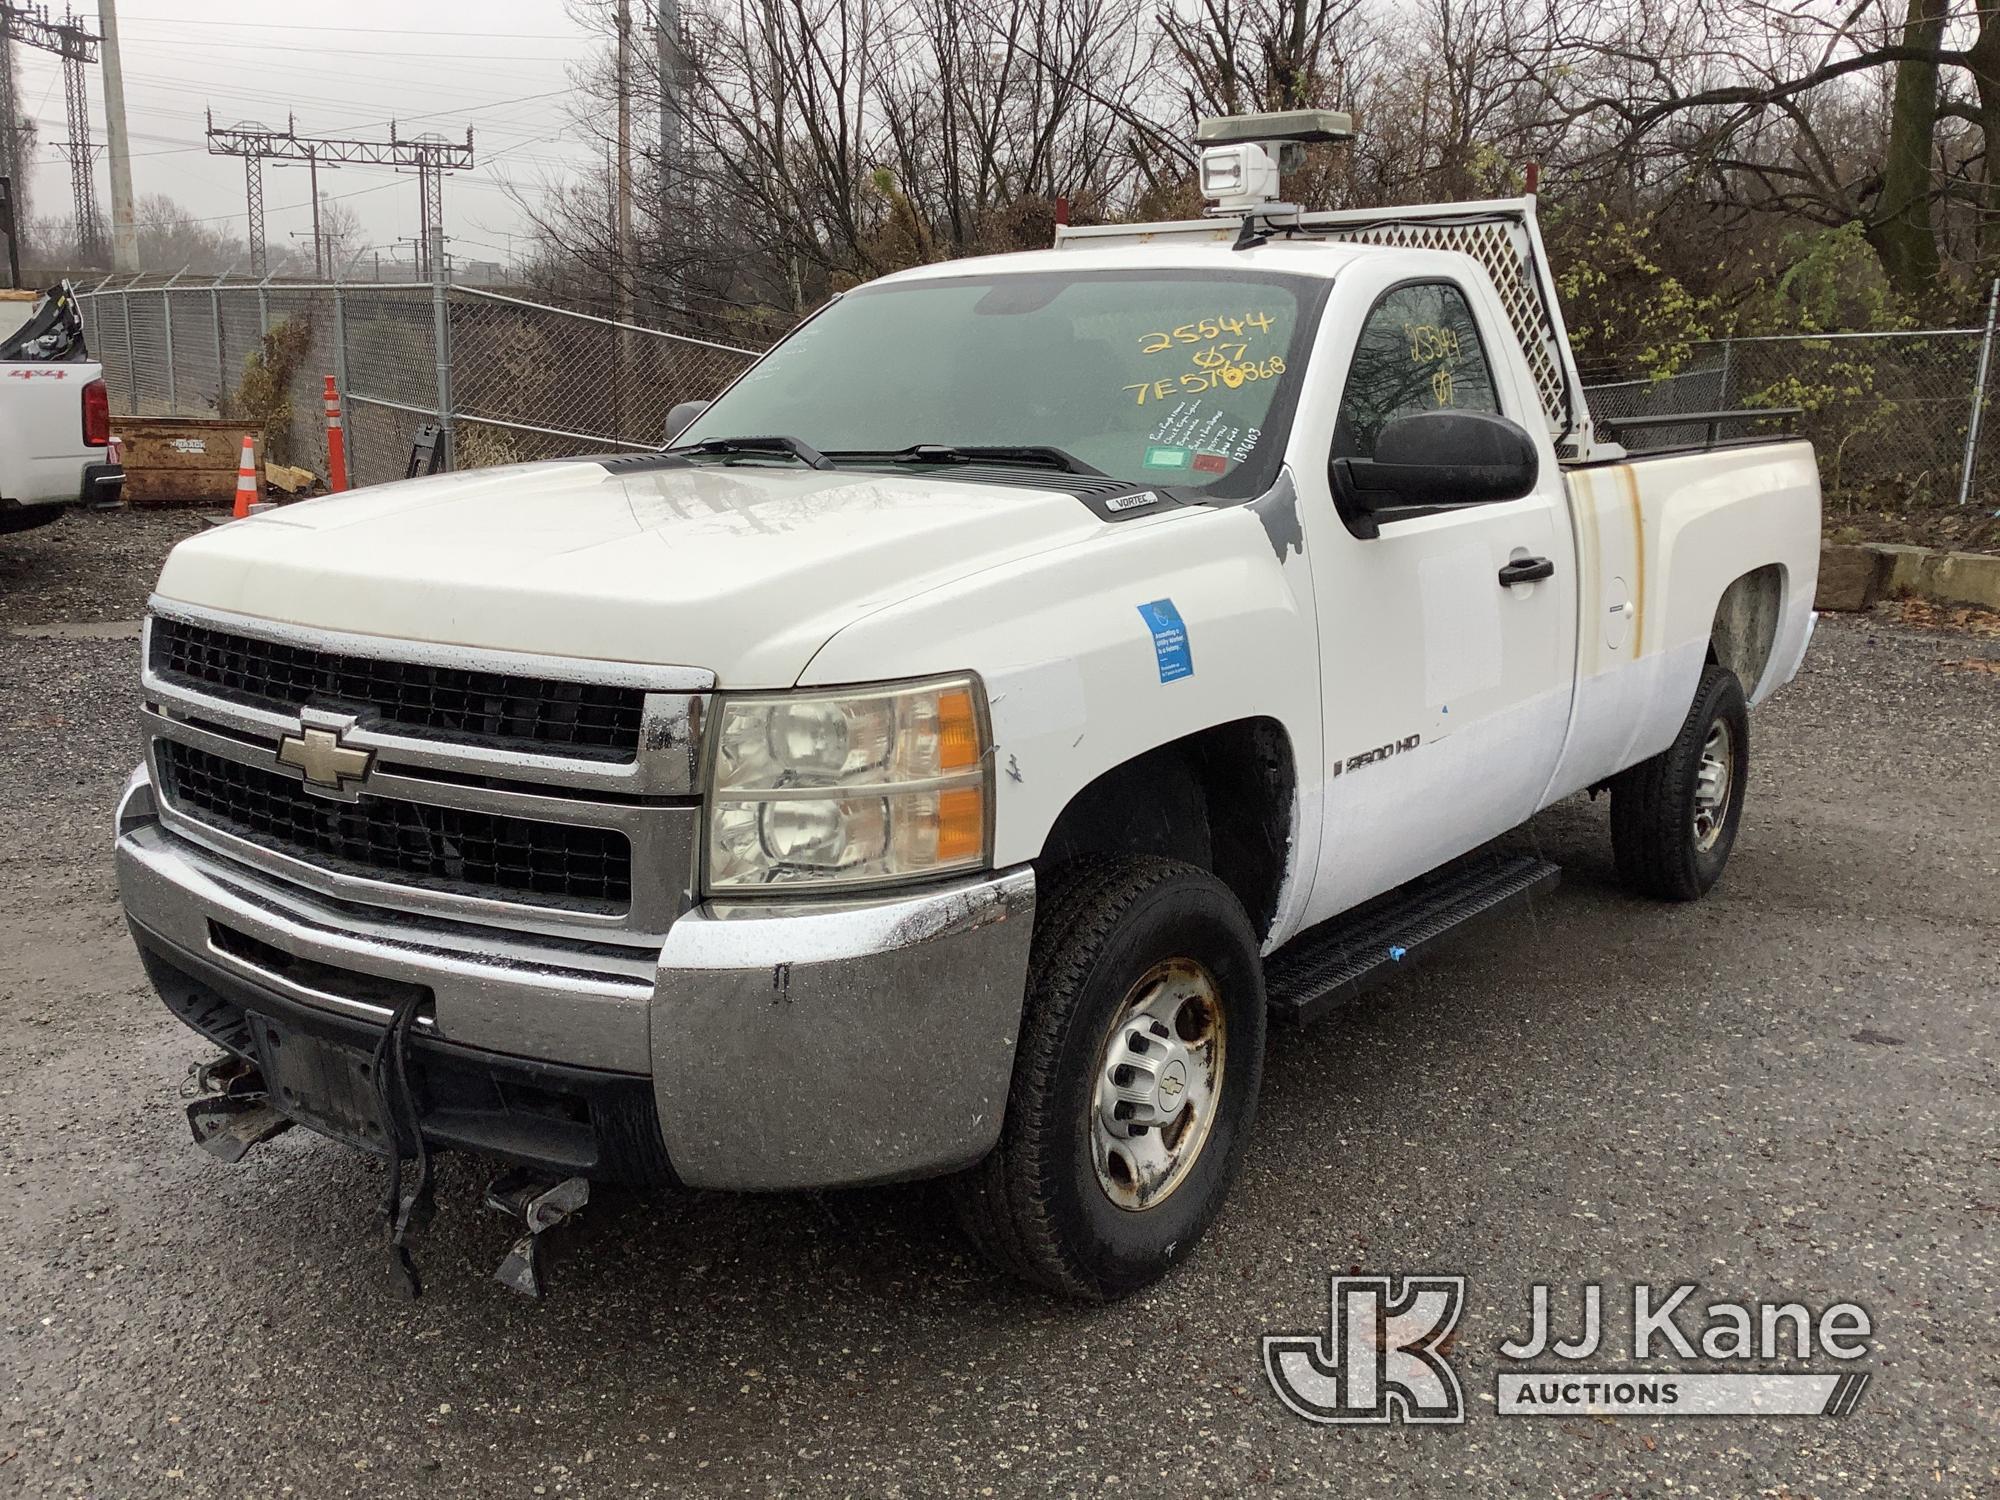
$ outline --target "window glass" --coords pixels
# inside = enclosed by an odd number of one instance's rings
[[[1442,282],[1399,287],[1386,294],[1371,311],[1360,333],[1336,422],[1333,458],[1372,458],[1380,430],[1395,418],[1441,408],[1499,414],[1494,381],[1470,306],[1458,288]]]
[[[1170,270],[1143,273],[1020,272],[887,284],[852,292],[800,329],[712,405],[679,442],[776,432],[796,436],[838,461],[925,444],[956,446],[1051,445],[1122,481],[1195,490],[1263,485],[1275,474],[1305,341],[1324,283],[1270,273]]]

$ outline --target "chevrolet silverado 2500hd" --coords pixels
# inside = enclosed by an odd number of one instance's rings
[[[431,1147],[482,1152],[516,1169],[492,1196],[538,1230],[580,1204],[593,1177],[765,1191],[945,1176],[970,1234],[998,1264],[1058,1292],[1092,1299],[1132,1292],[1190,1251],[1223,1202],[1256,1108],[1268,1019],[1309,1019],[1472,918],[1549,885],[1552,866],[1480,849],[1558,798],[1608,785],[1616,868],[1640,891],[1685,901],[1720,877],[1746,796],[1749,708],[1791,678],[1807,645],[1818,548],[1817,468],[1805,443],[1738,439],[1633,457],[1592,429],[1527,200],[1323,215],[1256,200],[1194,222],[1065,231],[1055,250],[919,267],[836,298],[703,409],[664,451],[443,475],[286,507],[182,543],[164,565],[143,646],[144,758],[117,810],[117,866],[130,927],[166,1005],[223,1049],[190,1113],[197,1138],[227,1158],[294,1120],[386,1157],[398,1237],[417,1208]]]
[[[23,321],[0,336],[0,534],[29,530],[56,520],[65,508],[80,503],[115,504],[123,487],[123,467],[111,460],[108,394],[101,367],[87,357],[81,319],[68,284],[47,290]]]

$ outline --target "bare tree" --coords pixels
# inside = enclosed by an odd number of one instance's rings
[[[603,172],[551,183],[530,211],[551,289],[631,287],[662,322],[769,337],[838,289],[909,263],[1046,243],[1058,198],[1082,221],[1199,212],[1187,141],[1203,115],[1305,107],[1350,108],[1363,127],[1352,147],[1315,147],[1287,192],[1326,206],[1480,197],[1522,191],[1528,162],[1541,163],[1544,216],[1560,252],[1601,255],[1614,237],[1631,277],[1679,287],[1687,307],[1734,319],[1779,281],[1804,236],[1858,233],[1873,250],[1884,287],[1913,301],[1946,297],[2000,257],[2000,11],[1957,0],[1132,0],[685,0],[674,93],[682,159],[663,166],[649,142],[641,192],[657,206],[630,266],[613,255],[614,192]],[[578,130],[607,148],[613,71],[603,59],[579,72]],[[651,120],[662,105],[652,49],[640,49],[631,108]],[[612,41],[611,0],[577,0],[583,21]]]

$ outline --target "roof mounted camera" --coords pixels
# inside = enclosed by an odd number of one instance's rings
[[[1199,123],[1196,139],[1200,148],[1200,185],[1211,215],[1296,216],[1296,207],[1279,202],[1280,174],[1302,166],[1306,144],[1349,141],[1355,133],[1350,114],[1321,110],[1294,111],[1206,118]]]

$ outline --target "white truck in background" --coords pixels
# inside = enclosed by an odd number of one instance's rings
[[[122,467],[112,458],[108,392],[101,366],[88,357],[81,318],[67,283],[37,295],[32,301],[9,294],[0,305],[0,535],[50,524],[72,505],[116,505],[125,483]]]
[[[1751,708],[1792,677],[1807,646],[1818,556],[1819,481],[1806,443],[1724,436],[1748,418],[1713,413],[1688,447],[1633,455],[1593,430],[1528,200],[1326,214],[1275,203],[1276,160],[1289,143],[1340,137],[1340,116],[1212,121],[1202,176],[1218,212],[1202,221],[1063,230],[1055,250],[922,266],[837,297],[707,406],[678,410],[663,451],[428,477],[287,507],[183,542],[160,576],[142,658],[144,758],[117,810],[117,869],[131,930],[164,1003],[221,1049],[188,1113],[197,1141],[227,1160],[295,1121],[386,1158],[396,1244],[422,1218],[431,1148],[459,1147],[511,1165],[489,1194],[528,1228],[502,1277],[532,1290],[538,1233],[582,1205],[593,1177],[763,1192],[944,1176],[971,1238],[998,1264],[1061,1295],[1108,1299],[1147,1285],[1192,1250],[1222,1205],[1254,1119],[1269,1021],[1311,1020],[1477,918],[1551,886],[1553,866],[1485,846],[1557,799],[1608,786],[1616,868],[1639,891],[1687,901],[1721,877],[1745,802]]]

